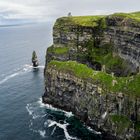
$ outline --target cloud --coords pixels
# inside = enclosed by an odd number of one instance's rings
[[[139,8],[140,2],[139,0],[91,0],[0,0],[0,20],[4,19],[9,21],[14,19],[19,20],[31,20],[33,21],[54,20],[58,17],[67,15],[68,12],[72,12],[73,15],[91,15],[104,14],[108,14],[116,12],[123,12],[136,11],[140,10]]]
[[[32,18],[38,18],[40,13],[41,16],[41,12],[39,11],[36,12],[37,8],[27,6],[27,5],[20,4],[16,3],[6,2],[0,2],[0,12],[1,16],[2,16],[7,19],[12,19],[16,18],[17,19]]]

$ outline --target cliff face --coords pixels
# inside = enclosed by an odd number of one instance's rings
[[[73,73],[73,71],[67,70],[69,71],[64,71],[64,69],[60,69],[57,67],[57,63],[60,64],[57,62],[54,63],[50,63],[46,71],[46,91],[44,95],[43,100],[45,103],[48,103],[68,111],[72,111],[75,115],[88,125],[94,128],[94,129],[101,130],[103,131],[119,138],[132,138],[140,135],[137,125],[134,125],[135,120],[140,121],[140,115],[139,117],[140,111],[139,109],[140,105],[140,99],[124,94],[120,92],[116,93],[114,93],[107,91],[102,91],[107,89],[102,87],[101,84],[96,82],[91,79],[87,78],[81,78]],[[67,64],[65,64],[69,66],[71,65]],[[70,62],[68,63],[72,63],[74,62]]]
[[[100,38],[103,43],[112,43],[115,50],[113,51],[117,51],[120,57],[127,60],[133,64],[137,67],[139,67],[140,63],[140,22],[136,22],[132,19],[128,19],[120,16],[116,15],[105,17],[107,18],[101,17],[99,18],[100,22],[96,23],[98,25],[81,26],[83,25],[73,25],[68,22],[70,21],[66,21],[66,25],[64,24],[61,26],[56,24],[61,24],[61,20],[63,20],[59,18],[54,27],[54,34],[53,32],[54,40],[54,45],[63,44],[70,46],[78,47],[79,46],[83,46],[88,40],[92,40],[95,38]]]
[[[125,60],[130,64],[133,69],[129,68],[126,68],[132,73],[136,73],[139,71],[140,59],[140,46],[139,48],[140,42],[140,22],[133,21],[135,20],[133,19],[129,19],[116,15],[111,15],[113,16],[103,17],[96,17],[93,22],[95,24],[90,24],[87,26],[85,26],[81,24],[76,24],[69,19],[67,18],[58,19],[54,27],[53,37],[54,43],[54,47],[62,47],[67,46],[69,47],[69,51],[67,57],[61,59],[64,60],[77,60],[81,62],[86,63],[87,59],[82,56],[81,53],[85,53],[87,49],[87,45],[89,41],[94,41],[94,45],[103,47],[102,46],[106,44],[109,45],[113,45],[113,52],[115,53],[121,58]],[[79,19],[75,19],[73,20],[77,20]],[[58,59],[60,60],[59,56]],[[91,22],[90,19],[89,22]],[[62,54],[59,55],[62,56]]]
[[[103,131],[121,139],[128,139],[140,137],[140,87],[139,89],[140,81],[139,69],[140,65],[140,24],[139,13],[134,13],[132,14],[116,14],[106,17],[102,16],[88,17],[75,17],[61,18],[57,20],[54,26],[53,34],[54,44],[47,49],[46,59],[45,78],[46,91],[43,97],[44,103],[48,103],[65,110],[71,111],[79,118],[88,125],[89,125],[95,129]]]
[[[138,67],[139,69],[140,61],[140,22],[136,22],[136,24],[133,20],[129,19],[124,19],[123,17],[119,17],[116,16],[112,17],[108,17],[107,20],[107,27],[108,27],[106,31],[105,32],[105,38],[109,41],[113,43],[114,47],[121,58],[128,60],[130,62],[136,66],[134,67]]]

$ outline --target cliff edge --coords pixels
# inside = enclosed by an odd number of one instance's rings
[[[68,111],[71,111],[82,121],[93,128],[109,134],[116,137],[116,139],[133,139],[140,138],[140,73],[140,21],[140,12],[133,13],[119,13],[107,16],[95,16],[65,17],[57,19],[53,29],[53,45],[47,49],[46,57],[45,76],[45,88],[46,90],[43,96],[43,102],[50,104]]]

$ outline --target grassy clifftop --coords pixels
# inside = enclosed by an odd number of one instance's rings
[[[134,12],[132,13],[117,13],[110,15],[102,16],[104,15],[98,16],[80,16],[68,17],[64,17],[57,19],[57,21],[55,25],[55,26],[68,25],[75,25],[89,27],[94,27],[98,26],[98,21],[101,20],[102,20],[102,21],[104,24],[105,27],[105,19],[108,17],[120,17],[125,19],[123,20],[127,20],[129,19],[133,20],[137,22],[140,22],[140,12]]]
[[[116,77],[111,75],[104,72],[99,71],[95,71],[92,69],[83,64],[81,64],[75,61],[59,62],[61,61],[52,61],[48,64],[48,68],[52,68],[65,73],[71,73],[79,78],[86,80],[89,80],[98,85],[104,89],[103,93],[110,92],[117,93],[122,92],[130,95],[136,97],[134,96],[140,97],[140,86],[139,88],[140,82],[140,76],[139,74],[135,76],[127,77]]]
[[[127,19],[131,19],[136,21],[139,22],[140,22],[140,12],[135,12],[131,13],[116,13],[110,16],[113,17],[122,17],[127,20]]]
[[[60,42],[64,40],[66,40],[66,44],[69,40],[72,42],[77,41],[73,36],[75,36],[70,32],[75,32],[77,31],[76,35],[79,36],[80,32],[79,30],[74,31],[76,30],[73,26],[78,27],[76,26],[89,27],[95,27],[96,30],[94,30],[95,34],[91,41],[91,39],[90,38],[91,43],[87,41],[85,45],[85,39],[83,39],[83,43],[78,49],[77,47],[76,57],[79,58],[89,59],[88,62],[92,63],[97,62],[102,66],[104,65],[109,72],[107,73],[113,72],[116,70],[125,70],[130,69],[130,73],[128,70],[128,77],[116,77],[101,71],[99,72],[93,70],[93,69],[89,68],[85,65],[77,63],[78,62],[70,61],[66,62],[52,61],[48,64],[48,67],[52,67],[58,70],[60,70],[64,72],[70,72],[74,74],[74,75],[83,79],[89,79],[98,84],[106,90],[115,93],[121,92],[132,95],[140,97],[140,74],[134,75],[135,76],[130,76],[131,72],[131,68],[127,67],[127,65],[130,66],[125,61],[113,53],[113,49],[107,49],[106,47],[100,46],[99,47],[100,43],[98,43],[98,39],[102,39],[102,35],[103,31],[100,29],[106,27],[106,25],[111,26],[115,25],[115,26],[119,25],[121,26],[138,25],[139,28],[140,18],[140,12],[135,12],[133,13],[116,13],[111,15],[103,16],[85,16],[69,17],[65,17],[59,18],[55,24],[54,28],[56,28],[55,32],[54,33],[56,39],[58,39],[59,40],[55,42]],[[47,52],[52,52],[53,54],[60,55],[66,54],[70,51],[68,47],[50,47]],[[111,19],[110,23],[105,20]],[[70,33],[67,35],[68,30]],[[68,28],[70,27],[72,26],[72,28]],[[135,23],[137,24],[132,24]],[[58,31],[56,30],[59,29]],[[60,37],[59,35],[60,32]],[[77,46],[79,45],[78,43]]]
[[[67,54],[69,50],[69,48],[67,47],[54,47],[53,45],[47,49],[47,52],[52,53],[56,55],[60,55]]]
[[[89,27],[94,27],[98,26],[98,21],[100,20],[104,20],[105,18],[105,16],[77,16],[73,17],[64,17],[57,19],[56,24],[55,22],[55,26],[68,25],[75,25]]]

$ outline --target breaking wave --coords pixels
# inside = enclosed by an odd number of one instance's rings
[[[67,130],[67,126],[70,124],[66,123],[62,124],[55,121],[49,120],[47,120],[48,126],[49,127],[53,127],[54,126],[53,130],[51,134],[52,135],[53,135],[56,129],[56,127],[58,127],[62,129],[63,129],[65,137],[67,140],[77,140],[77,138],[75,137],[70,136]]]
[[[41,99],[40,97],[38,102],[41,108],[42,107],[43,108],[44,107],[48,109],[56,111],[60,111],[63,112],[66,117],[70,117],[75,116],[71,113],[73,112],[68,112],[54,107],[53,106],[48,104],[44,104],[42,101],[42,97]]]
[[[79,135],[82,131],[82,133],[84,133],[85,131],[86,135],[84,134],[85,138],[87,136],[88,138],[86,139],[89,139],[91,135],[92,139],[96,139],[96,135],[98,137],[97,139],[101,136],[101,132],[96,131],[84,125],[82,126],[83,125],[75,126],[79,124],[75,121],[77,120],[72,120],[76,118],[74,116],[71,112],[67,112],[60,109],[58,109],[48,104],[43,104],[42,102],[42,98],[39,98],[39,100],[35,102],[27,104],[26,107],[27,110],[30,116],[31,116],[29,124],[29,128],[33,133],[37,133],[39,135],[43,138],[57,137],[61,138],[63,140],[80,140],[81,136],[82,135]],[[72,132],[71,134],[71,128],[72,126],[75,130],[74,126],[78,127],[75,129],[77,129],[74,133]],[[80,129],[81,132],[78,135],[77,133]],[[81,131],[81,128],[83,130]]]
[[[64,116],[69,117],[74,115],[70,112],[66,112],[62,110],[55,108],[49,105],[44,105],[41,100],[41,98],[40,97],[39,101],[32,103],[26,105],[26,108],[28,112],[31,117],[29,124],[29,128],[32,132],[37,133],[43,138],[49,137],[47,135],[46,137],[46,132],[50,132],[49,136],[51,137],[51,136],[55,135],[55,131],[58,129],[64,130],[63,131],[64,139],[67,140],[79,140],[75,137],[71,136],[70,135],[67,129],[67,126],[69,126],[69,122],[68,124],[65,120],[55,120],[53,115],[49,114],[46,110],[47,109],[58,112],[59,111],[63,112]],[[37,125],[38,123],[38,127],[36,127]]]

